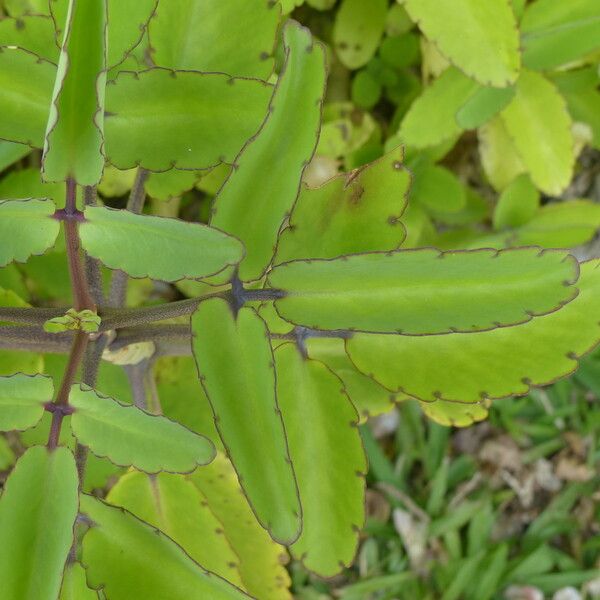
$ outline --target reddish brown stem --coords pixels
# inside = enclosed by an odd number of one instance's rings
[[[95,310],[95,305],[89,291],[80,246],[77,219],[68,218],[63,221],[65,232],[67,255],[75,310],[79,311],[84,309]],[[67,407],[70,389],[73,384],[79,367],[84,357],[89,338],[87,334],[77,330],[73,340],[68,360],[54,404],[58,408]],[[54,410],[47,446],[52,449],[58,445],[65,410]],[[65,216],[72,217],[77,214],[76,197],[77,188],[74,179],[67,179],[66,186]]]
[[[77,228],[78,226],[77,222],[73,220],[66,220],[64,223],[67,256],[71,281],[73,289],[74,308],[78,311],[86,309],[95,310],[95,304],[89,292],[88,287],[86,274],[80,248],[79,236]]]
[[[64,372],[60,387],[55,399],[54,404],[61,407],[67,406],[70,389],[74,382],[77,371],[85,353],[86,348],[88,341],[88,335],[80,331],[75,334],[69,356],[67,365]],[[56,447],[58,443],[64,412],[58,410],[53,412],[53,416],[52,423],[48,440],[48,447],[52,449]]]

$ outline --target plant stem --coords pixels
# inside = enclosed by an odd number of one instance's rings
[[[85,252],[85,270],[88,284],[91,295],[96,305],[100,305],[104,304],[104,298],[101,265],[100,261],[91,257]],[[84,204],[87,206],[97,206],[97,193],[96,186],[86,186],[84,189]]]
[[[88,334],[78,330],[73,338],[68,360],[59,389],[53,404],[53,416],[47,444],[51,450],[58,445],[63,417],[67,412],[69,395],[71,387],[74,383],[78,368],[84,357],[89,338]],[[95,310],[95,305],[89,291],[81,253],[77,219],[73,218],[67,218],[64,223],[68,263],[75,309],[79,311],[84,309]],[[76,182],[70,177],[66,183],[65,216],[73,217],[77,214],[76,197],[77,188]]]
[[[149,175],[148,171],[139,167],[136,176],[127,204],[126,209],[131,212],[138,214],[142,212],[146,197],[145,190],[145,184]],[[117,270],[113,273],[108,302],[109,305],[116,308],[124,306],[126,299],[128,276],[125,272]]]
[[[100,329],[102,331],[147,324],[153,322],[158,321],[191,315],[196,309],[199,303],[204,299],[215,296],[222,296],[223,292],[216,292],[199,298],[189,299],[153,306],[134,309],[109,310],[104,312]]]
[[[83,358],[89,338],[87,334],[79,331],[75,335],[69,356],[67,365],[65,369],[59,390],[54,401],[54,406],[63,408],[68,405],[68,401],[70,389],[74,382],[77,370]],[[63,418],[66,412],[62,410],[54,410],[50,432],[47,445],[49,449],[55,448],[58,443]]]
[[[0,349],[10,349],[30,351],[57,353],[67,352],[71,346],[72,336],[72,332],[59,333],[55,334],[47,333],[39,327],[25,326],[2,326],[0,329]]]
[[[41,326],[49,319],[64,315],[68,309],[54,308],[22,307],[0,307],[0,320],[15,323],[22,323],[30,325],[36,325]]]
[[[78,224],[76,220],[67,218],[63,222],[65,233],[66,246],[70,277],[73,291],[74,307],[78,312],[85,309],[95,310],[95,304],[89,292],[86,275],[82,259],[78,230]],[[76,182],[72,179],[68,179],[65,208],[65,213],[67,217],[71,217],[77,214],[76,199]]]
[[[125,328],[120,330],[116,338],[110,346],[110,350],[117,350],[131,344],[152,341],[158,341],[164,339],[186,339],[189,345],[191,337],[191,333],[189,324],[185,325],[153,325],[142,327]]]

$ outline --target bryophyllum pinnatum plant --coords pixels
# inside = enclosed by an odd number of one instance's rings
[[[49,9],[39,0],[33,13],[0,20],[0,133],[2,154],[17,160],[33,148],[42,149],[41,176],[62,198],[5,199],[0,205],[0,265],[9,269],[64,243],[72,294],[71,307],[27,307],[14,291],[2,296],[0,346],[15,355],[13,373],[0,378],[0,428],[32,435],[7,480],[0,501],[0,584],[3,599],[181,599],[290,598],[285,552],[319,576],[330,577],[352,563],[364,521],[366,461],[358,424],[407,397],[418,399],[429,416],[443,423],[464,424],[485,418],[488,403],[567,376],[599,339],[600,272],[597,259],[580,264],[568,251],[526,247],[445,251],[427,247],[402,249],[406,234],[404,217],[411,177],[399,145],[372,162],[310,188],[302,179],[318,145],[326,83],[326,51],[308,30],[282,15],[281,3],[264,0],[50,0]],[[459,2],[465,15],[494,23],[500,38],[479,47],[479,61],[467,45],[456,48],[430,17],[438,3],[405,0],[406,10],[457,67],[438,79],[471,105],[463,114],[467,129],[476,127],[502,109],[509,130],[531,108],[527,90],[543,75],[522,69],[514,14],[505,1],[490,2],[491,14],[480,13],[475,2]],[[185,189],[190,175],[227,171],[206,224],[142,213],[146,188]],[[198,297],[140,307],[125,307],[127,277],[191,285]],[[127,210],[106,207],[96,192],[103,174],[136,169]],[[566,185],[569,176],[529,155],[531,180],[550,193]],[[31,374],[31,352],[67,355],[62,371]],[[344,60],[358,69],[364,48],[344,42],[343,11],[335,28]],[[91,493],[97,478],[116,479],[105,499]],[[399,136],[411,144],[411,123],[421,109],[412,107]],[[121,365],[132,387],[120,398]],[[160,359],[163,365],[155,382],[151,368]],[[102,280],[113,271],[108,294]]]

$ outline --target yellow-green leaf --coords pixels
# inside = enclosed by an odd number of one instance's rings
[[[168,0],[160,4],[159,10],[150,23],[149,32],[153,61],[158,66],[176,69],[226,73],[230,75],[267,79],[273,70],[273,52],[279,21],[280,9],[276,2],[261,0]]]
[[[545,385],[573,372],[578,364],[578,358],[594,347],[600,338],[598,315],[600,311],[600,260],[583,263],[579,283],[580,293],[573,301],[554,313],[539,317],[521,325],[471,334],[455,334],[424,337],[410,337],[358,334],[346,343],[351,360],[362,372],[370,375],[390,390],[400,390],[423,401],[443,400],[476,403],[486,398],[497,398],[527,393],[531,386]]]
[[[238,264],[244,254],[244,249],[239,240],[216,229],[203,224],[187,222],[176,219],[137,214],[127,211],[101,207],[87,206],[84,212],[85,220],[79,228],[82,245],[89,255],[99,259],[109,268],[122,270],[134,277],[147,277],[168,281],[175,281],[185,278],[201,278],[221,272],[229,266]]]
[[[0,503],[0,577],[2,598],[8,600],[54,600],[58,597],[67,556],[73,542],[73,529],[78,508],[78,477],[74,457],[70,450],[64,447],[59,447],[52,450],[42,446],[33,446],[22,455],[5,484]]]
[[[25,262],[33,255],[40,255],[53,246],[60,230],[60,222],[52,217],[57,207],[50,201],[41,199],[30,199],[28,200],[11,200],[0,202],[0,238],[2,242],[0,246],[0,266],[4,266],[11,262]]]
[[[423,32],[449,60],[468,75],[485,85],[503,87],[515,81],[518,75],[520,66],[519,38],[517,24],[512,8],[507,0],[405,0],[404,7]]]
[[[291,21],[284,29],[286,60],[284,70],[280,75],[271,103],[268,117],[256,137],[251,140],[235,161],[236,166],[215,200],[211,222],[213,226],[235,235],[245,243],[247,253],[239,268],[239,277],[244,281],[259,279],[273,258],[278,233],[286,215],[290,212],[298,194],[303,171],[311,158],[317,142],[325,77],[324,52],[322,45],[313,42],[310,32]]]
[[[106,0],[70,0],[48,121],[42,163],[42,173],[45,181],[62,181],[71,178],[81,185],[95,185],[100,180],[104,165],[103,137],[104,103],[106,76],[106,44],[107,10]]]
[[[291,583],[289,575],[285,567],[288,557],[284,548],[272,540],[256,519],[243,493],[232,465],[222,454],[218,453],[216,459],[209,465],[198,469],[187,477],[198,487],[206,499],[210,508],[220,521],[226,536],[240,560],[238,567],[246,590],[253,596],[262,600],[291,600],[289,589]]]
[[[409,171],[402,165],[403,153],[401,149],[396,149],[378,160],[348,173],[339,175],[317,188],[310,188],[304,184],[289,220],[289,226],[280,235],[277,252],[276,263],[298,258],[332,258],[339,255],[378,250],[393,250],[399,248],[405,238],[405,230],[401,222],[401,216],[406,204],[411,177]]]
[[[181,546],[189,556],[206,569],[220,576],[237,586],[242,587],[237,564],[239,559],[231,547],[223,531],[221,523],[212,512],[201,492],[183,476],[166,473],[150,476],[138,471],[130,471],[122,476],[107,496],[107,501],[114,505],[123,507],[140,519],[157,528]]]
[[[282,291],[282,297],[274,302],[280,316],[295,324],[315,329],[350,330],[417,335],[458,331],[476,331],[520,323],[555,310],[575,297],[577,290],[572,285],[578,278],[578,262],[565,252],[525,248],[498,252],[488,249],[444,253],[434,249],[409,250],[390,253],[369,253],[328,260],[320,259],[283,263],[269,272],[269,286]]]
[[[573,137],[571,131],[571,120],[567,111],[566,102],[553,84],[541,74],[524,70],[516,85],[516,94],[513,100],[501,114],[506,128],[517,150],[533,181],[539,189],[550,195],[559,195],[571,181],[575,161]]]
[[[250,597],[216,575],[205,570],[189,556],[170,538],[125,510],[110,505],[87,495],[81,495],[81,510],[92,522],[92,526],[83,539],[82,561],[86,569],[88,582],[95,589],[102,589],[111,600],[130,600],[137,598],[152,600],[242,600]]]
[[[149,473],[155,473],[160,471],[183,472],[191,472],[197,465],[209,463],[215,456],[215,448],[209,440],[164,417],[150,414],[132,405],[124,405],[110,398],[99,395],[95,390],[74,385],[69,396],[69,403],[75,410],[71,418],[71,425],[73,433],[80,443],[89,447],[92,452],[98,456],[108,458],[115,464],[122,466],[132,466]]]
[[[30,376],[19,373],[8,377],[0,377],[0,431],[23,430],[35,426],[40,420],[44,413],[44,404],[52,401],[54,390],[52,379],[41,375]]]
[[[285,433],[276,399],[275,376],[272,351],[266,325],[252,308],[242,308],[235,316],[226,300],[215,298],[202,302],[192,317],[193,350],[200,377],[214,412],[216,426],[239,477],[240,482],[259,521],[277,541],[291,543],[299,536],[301,524],[301,511],[294,472],[290,462]]]
[[[343,388],[343,382],[321,362],[304,358],[294,344],[285,343],[275,351],[278,398],[289,441],[290,455],[295,468],[303,511],[303,527],[301,535],[291,547],[292,554],[310,570],[324,577],[331,577],[352,564],[358,543],[358,536],[364,520],[366,460],[358,427],[358,416]]]
[[[342,63],[350,69],[356,69],[366,64],[374,55],[378,47],[382,35],[384,31],[388,6],[387,0],[372,0],[368,2],[361,0],[343,0],[336,14],[333,33],[333,39],[336,51]]]

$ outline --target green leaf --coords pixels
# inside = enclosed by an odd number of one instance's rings
[[[43,254],[47,250],[54,245],[60,229],[60,224],[58,220],[51,218],[56,208],[52,202],[40,199],[31,199],[23,201],[13,200],[0,202],[0,238],[3,242],[0,246],[0,267],[4,266],[13,261],[20,262],[26,262],[30,256]]]
[[[122,270],[134,277],[146,277],[173,282],[185,278],[200,278],[215,274],[240,261],[244,251],[241,243],[236,239],[218,230],[205,225],[167,218],[134,214],[128,211],[111,209],[103,207],[87,207],[84,212],[85,220],[79,228],[82,245],[88,254],[100,260],[109,268]]]
[[[405,237],[405,231],[400,219],[405,207],[411,178],[409,173],[402,164],[403,154],[402,149],[396,149],[373,163],[334,178],[317,188],[311,188],[304,184],[289,220],[289,227],[283,231],[279,238],[276,263],[298,258],[332,258],[339,255],[376,250],[393,250],[399,248]]]
[[[214,423],[212,411],[207,397],[198,378],[196,364],[191,356],[165,356],[157,359],[154,363],[153,373],[162,410],[164,415],[209,439],[218,450],[222,450],[222,445]]]
[[[283,14],[286,15],[293,11],[295,7],[302,5],[304,2],[304,0],[274,0],[281,5]]]
[[[475,403],[486,397],[495,398],[527,393],[531,386],[545,385],[573,372],[576,368],[580,357],[594,347],[600,338],[597,319],[600,297],[600,260],[595,260],[581,264],[581,276],[578,283],[580,294],[570,303],[554,313],[534,319],[517,327],[502,328],[481,333],[422,337],[406,337],[358,334],[346,343],[351,360],[363,372],[369,374],[390,390],[399,390],[425,401],[443,400]]]
[[[459,331],[476,331],[525,322],[534,316],[549,313],[572,299],[578,292],[572,285],[578,278],[578,263],[573,257],[563,252],[527,248],[503,251],[483,250],[442,252],[434,249],[409,250],[392,253],[369,253],[330,260],[294,261],[275,267],[269,275],[269,286],[283,291],[283,297],[274,302],[279,315],[293,323],[315,329],[364,331],[417,335]]]
[[[81,510],[93,521],[93,525],[84,537],[82,561],[85,566],[89,583],[96,589],[103,588],[110,600],[131,600],[136,597],[148,600],[239,600],[250,597],[240,590],[219,577],[205,570],[195,562],[171,539],[156,529],[138,519],[123,509],[113,507],[87,495],[81,495]]]
[[[199,178],[199,173],[195,171],[184,171],[172,169],[172,170],[159,173],[150,173],[146,181],[145,186],[146,193],[152,198],[159,200],[166,201],[182,196],[187,191],[193,188]]]
[[[216,459],[209,465],[198,469],[187,477],[200,491],[206,499],[210,508],[222,524],[223,531],[239,558],[239,570],[246,590],[255,597],[264,600],[291,600],[291,595],[288,589],[291,584],[289,575],[284,565],[288,559],[285,549],[273,541],[267,533],[258,523],[241,489],[235,472],[230,462],[222,454],[218,453]]]
[[[411,201],[422,205],[433,216],[455,213],[464,208],[466,201],[465,189],[454,173],[445,167],[427,163],[424,167],[419,166],[414,169],[414,183],[411,193]]]
[[[42,60],[35,55],[19,48],[0,48],[0,138],[38,148],[42,147],[56,72],[56,66],[49,62]]]
[[[123,72],[107,88],[105,129],[106,133],[106,152],[109,162],[120,169],[127,169],[139,166],[154,171],[164,171],[174,167],[184,169],[205,169],[223,162],[233,163],[242,146],[259,128],[266,114],[272,87],[264,82],[250,79],[234,79],[224,74],[189,72],[177,72],[156,68],[139,73]]]
[[[350,102],[335,102],[324,105],[323,121],[316,153],[317,158],[323,156],[333,158],[345,157],[360,149],[376,134],[377,124],[370,113],[356,111],[355,107]],[[334,173],[337,174],[337,165]]]
[[[110,23],[107,34],[107,62],[109,70],[123,62],[130,53],[140,42],[145,32],[150,18],[156,9],[158,0],[107,0]],[[56,24],[56,35],[59,43],[62,35],[68,9],[69,0],[50,0],[50,4],[52,15]]]
[[[102,396],[93,390],[75,385],[71,388],[69,403],[76,409],[71,418],[71,425],[73,433],[80,443],[88,447],[97,456],[106,457],[115,464],[122,466],[132,466],[149,473],[155,473],[160,471],[189,472],[197,465],[207,464],[214,458],[215,450],[211,442],[205,438],[166,418],[148,413],[132,405],[124,405],[110,398]]]
[[[33,427],[39,422],[44,413],[44,404],[52,401],[54,393],[54,386],[51,378],[42,375],[30,376],[19,373],[8,377],[0,377],[0,431],[23,430]]]
[[[563,92],[563,95],[566,99],[569,111],[572,117],[575,121],[586,123],[591,128],[593,137],[591,145],[596,149],[600,149],[600,93],[595,89],[576,92]]]
[[[236,160],[236,166],[215,200],[211,224],[235,235],[246,244],[247,254],[239,269],[239,277],[243,280],[259,279],[272,259],[278,233],[286,215],[290,212],[298,194],[303,171],[311,158],[317,142],[325,77],[324,52],[320,44],[314,43],[308,30],[291,21],[284,29],[284,39],[286,58],[284,69],[279,78],[270,107],[269,115],[258,134],[248,144]]]
[[[7,17],[0,19],[0,46],[15,46],[33,53],[46,60],[55,62],[58,60],[59,50],[55,42],[55,33],[53,20],[49,16],[39,15],[26,15],[16,19]]]
[[[517,83],[515,98],[501,114],[507,130],[514,143],[517,150],[537,187],[549,195],[559,195],[571,181],[575,161],[573,137],[571,131],[571,120],[568,114],[565,101],[553,84],[540,74],[524,70]]]
[[[162,5],[150,24],[149,33],[153,61],[158,66],[176,69],[226,73],[231,75],[267,79],[273,71],[274,62],[272,57],[279,22],[280,10],[276,3],[257,0],[170,0]]]
[[[488,408],[483,401],[475,404],[471,403],[451,402],[443,400],[437,400],[432,402],[420,402],[420,405],[425,415],[436,423],[446,426],[461,427],[466,427],[483,420],[487,418],[488,414]]]
[[[0,171],[4,171],[8,167],[29,154],[31,150],[27,145],[0,140]],[[0,194],[0,197],[5,197],[5,194]],[[6,178],[3,178],[2,184]],[[2,55],[0,54],[0,60]]]
[[[343,340],[338,338],[316,338],[307,339],[307,350],[309,356],[323,363],[342,380],[345,390],[359,414],[361,423],[370,418],[388,412],[395,406],[395,396],[374,380],[357,370],[346,354]]]
[[[531,219],[515,233],[513,244],[524,245],[535,244],[547,247],[564,248],[571,248],[590,241],[600,227],[600,204],[589,200],[576,200],[547,204],[540,209],[535,216]]]
[[[527,223],[533,218],[538,211],[540,204],[540,194],[532,183],[530,179],[527,175],[520,175],[503,191],[499,198],[493,214],[493,225],[496,230],[518,227]]]
[[[107,10],[106,0],[88,0],[84,2],[70,0],[65,30],[48,121],[42,161],[42,175],[46,181],[62,181],[71,178],[81,185],[95,185],[100,180],[104,166],[103,143],[104,100],[106,79],[106,44]]]
[[[85,571],[79,562],[68,563],[64,573],[59,600],[98,600],[98,596],[96,592],[88,588],[86,580]]]
[[[114,505],[123,507],[140,519],[157,528],[182,547],[188,555],[203,567],[237,586],[242,587],[237,565],[239,561],[222,530],[222,525],[212,512],[201,492],[189,481],[182,476],[165,473],[151,476],[135,471],[130,471],[121,477],[107,496],[107,501]]]
[[[342,381],[322,363],[304,358],[294,344],[285,343],[275,351],[278,399],[289,442],[290,455],[295,468],[303,512],[303,526],[301,535],[291,547],[292,554],[303,563],[306,568],[324,577],[331,577],[352,564],[358,543],[358,534],[364,523],[366,460],[358,428],[358,416],[344,390]]]
[[[524,64],[529,68],[541,70],[552,69],[573,61],[600,48],[600,8],[596,0],[572,0],[568,4],[558,0],[538,0],[527,6],[521,24]]]
[[[13,169],[0,180],[0,198],[39,198],[50,199],[55,204],[56,208],[64,208],[66,187],[64,183],[49,183],[42,181],[39,168],[24,168],[22,169]],[[30,152],[30,148],[23,146]]]
[[[360,0],[343,0],[336,14],[333,33],[333,40],[337,54],[342,64],[350,69],[356,69],[364,65],[374,56],[384,31],[388,6],[388,2],[384,0],[374,0],[367,2]]]
[[[478,89],[477,83],[463,75],[458,69],[451,67],[443,72],[413,103],[402,122],[399,134],[404,142],[416,148],[423,148],[436,145],[457,136],[461,131],[455,117],[458,112]]]
[[[367,69],[363,69],[356,74],[352,81],[351,95],[352,101],[356,106],[367,110],[371,109],[380,101],[383,91],[383,86]]]
[[[257,518],[276,541],[291,543],[299,536],[301,524],[301,512],[295,478],[289,459],[285,432],[277,404],[272,350],[265,324],[252,308],[242,308],[235,317],[226,300],[215,298],[202,302],[192,317],[193,350],[200,377],[213,409],[217,428]]]
[[[71,331],[80,330],[89,333],[97,332],[102,319],[95,312],[88,309],[79,312],[71,308],[62,316],[53,318],[46,321],[43,326],[45,331],[51,333],[59,333],[67,331]]]
[[[490,183],[497,191],[501,191],[505,188],[519,175],[527,171],[510,137],[502,119],[498,116],[481,127],[478,131],[480,159],[486,175]]]
[[[54,600],[58,597],[65,563],[73,541],[73,529],[78,508],[78,477],[74,457],[69,449],[62,447],[51,450],[41,446],[34,446],[23,454],[6,482],[0,502],[0,580],[2,584],[2,596],[7,599],[30,600]]]
[[[458,111],[456,114],[456,120],[459,126],[463,129],[475,129],[483,125],[506,107],[513,100],[515,93],[515,89],[513,86],[504,88],[482,87],[476,90],[473,94]]]
[[[49,11],[48,0],[3,0],[3,6],[8,14],[13,17],[25,16],[31,14],[48,15]]]
[[[520,66],[519,39],[517,24],[512,9],[506,0],[489,0],[485,3],[478,0],[405,0],[404,7],[423,32],[453,64],[484,85],[503,87],[512,83],[517,79]]]

